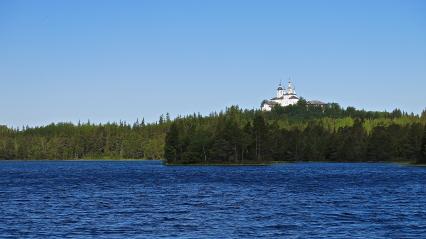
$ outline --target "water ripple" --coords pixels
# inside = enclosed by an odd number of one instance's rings
[[[158,161],[75,161],[13,161],[0,163],[0,238],[84,238],[88,237],[105,238],[150,238],[154,237],[209,238],[405,238],[420,238],[426,236],[426,169],[385,164],[341,164],[317,163],[283,164],[265,167],[165,167]]]

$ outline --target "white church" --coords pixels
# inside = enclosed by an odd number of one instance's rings
[[[261,109],[264,111],[270,111],[275,105],[279,105],[284,107],[287,106],[296,104],[299,100],[299,98],[296,93],[295,87],[293,85],[291,81],[289,81],[286,90],[280,83],[277,89],[276,97],[274,97],[269,100],[264,100],[261,104]],[[316,100],[312,100],[314,101],[308,101],[307,104],[310,105],[321,106],[327,105],[326,103]]]
[[[295,89],[291,82],[289,80],[288,85],[286,90],[280,83],[277,89],[277,93],[275,97],[269,100],[264,100],[261,105],[261,109],[265,111],[269,111],[276,105],[285,106],[292,105],[296,104],[299,100],[299,98],[296,93]]]

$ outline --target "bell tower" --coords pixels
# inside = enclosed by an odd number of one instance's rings
[[[277,90],[277,98],[279,98],[283,97],[284,93],[284,89],[281,84],[281,82],[280,82],[278,87]]]
[[[293,85],[290,79],[289,80],[287,90],[287,94],[292,95],[296,95],[295,87]]]

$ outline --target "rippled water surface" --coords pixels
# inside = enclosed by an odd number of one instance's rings
[[[152,237],[217,238],[237,237],[294,238],[426,238],[426,168],[402,166],[391,164],[342,164],[320,163],[280,164],[269,166],[249,166],[235,167],[163,166],[160,161],[2,161],[0,165],[0,237],[39,238],[53,237],[62,238],[90,237],[101,238],[148,238]]]

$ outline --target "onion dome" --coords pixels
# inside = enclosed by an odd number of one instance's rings
[[[281,84],[282,83],[280,83],[277,89],[278,91],[283,90],[284,90],[284,89]]]

